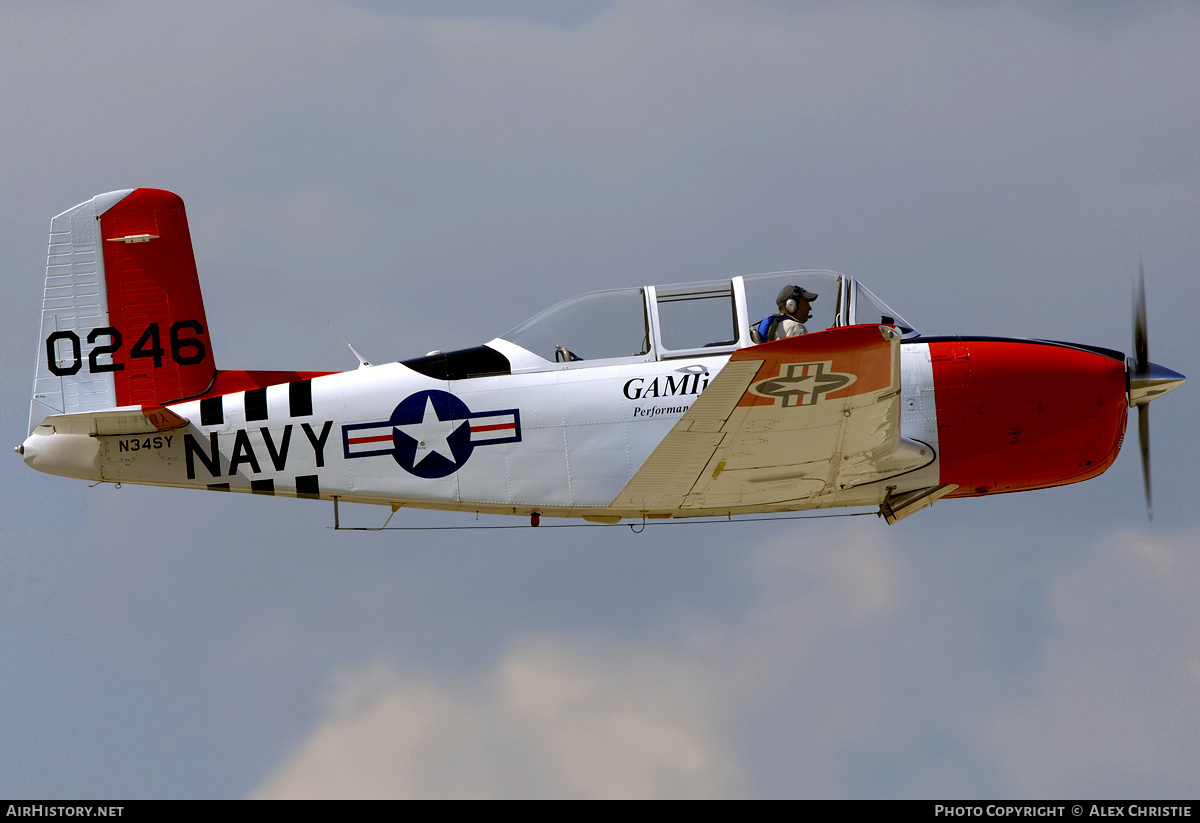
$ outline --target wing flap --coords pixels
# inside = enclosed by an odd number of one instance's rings
[[[704,472],[723,437],[721,432],[702,432],[682,431],[663,441],[635,476],[636,482],[631,481],[621,493],[627,497],[629,504],[641,509],[659,509],[663,499],[682,500],[689,495],[697,480]]]
[[[933,458],[900,436],[900,336],[893,327],[868,325],[839,328],[739,350],[655,449],[611,505],[643,512],[683,512],[714,508],[798,504],[839,489],[874,481],[921,466]]]
[[[695,401],[676,427],[679,431],[706,432],[719,432],[742,399],[758,371],[758,361],[732,360],[721,370],[719,378],[713,381]],[[685,428],[679,430],[679,424],[686,424]]]

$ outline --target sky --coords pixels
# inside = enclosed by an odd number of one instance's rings
[[[852,274],[925,333],[1052,338],[1130,351],[1131,283],[1141,260],[1146,270],[1151,359],[1185,374],[1200,375],[1198,348],[1188,341],[1200,295],[1200,7],[1193,3],[698,2],[212,2],[198,4],[103,0],[0,5],[0,330],[1,426],[15,447],[25,436],[50,217],[101,192],[141,186],[171,189],[186,201],[216,360],[221,368],[344,370],[356,365],[339,332],[374,363],[484,343],[555,302],[586,291],[819,267]],[[34,473],[12,454],[0,481],[0,796],[40,798],[370,797],[898,797],[941,798],[1194,797],[1200,782],[1200,527],[1194,385],[1153,404],[1154,523],[1147,523],[1134,439],[1107,473],[1086,483],[1038,492],[940,503],[891,527],[872,517],[684,526],[333,533],[329,503],[83,483]],[[473,515],[401,510],[393,526],[472,526]],[[346,506],[343,520],[378,526],[386,510]]]

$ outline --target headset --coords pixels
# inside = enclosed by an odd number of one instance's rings
[[[798,308],[798,300],[804,293],[803,289],[797,286],[792,286],[790,294],[784,302],[776,304],[783,309],[785,313],[790,315],[795,313]]]

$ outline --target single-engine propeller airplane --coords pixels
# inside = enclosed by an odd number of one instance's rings
[[[1147,508],[1150,504],[1147,403],[1184,382],[1184,376],[1149,362],[1143,290],[1135,295],[1135,354],[1045,340],[923,336],[854,278],[827,271],[771,273],[706,282],[594,292],[558,304],[484,345],[352,370],[340,373],[219,370],[214,361],[183,202],[166,190],[134,189],[101,194],[53,218],[28,438],[15,450],[38,471],[85,480],[252,493],[421,508],[540,517],[580,518],[597,523],[870,506],[891,524],[941,499],[1037,489],[1081,481],[1101,474],[1118,456],[1130,407],[1138,407]],[[784,286],[812,297],[806,333],[756,345],[751,328]]]

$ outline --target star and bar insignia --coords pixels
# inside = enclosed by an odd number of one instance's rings
[[[448,476],[464,466],[476,446],[518,442],[522,439],[519,409],[472,412],[462,400],[446,391],[426,390],[409,396],[396,406],[388,421],[342,425],[344,456],[349,459],[389,455],[408,473],[428,479]]]
[[[857,379],[856,375],[832,371],[832,361],[807,363],[781,364],[779,375],[756,383],[749,389],[756,395],[773,398],[781,407],[811,406],[821,401],[824,395],[850,385]]]

